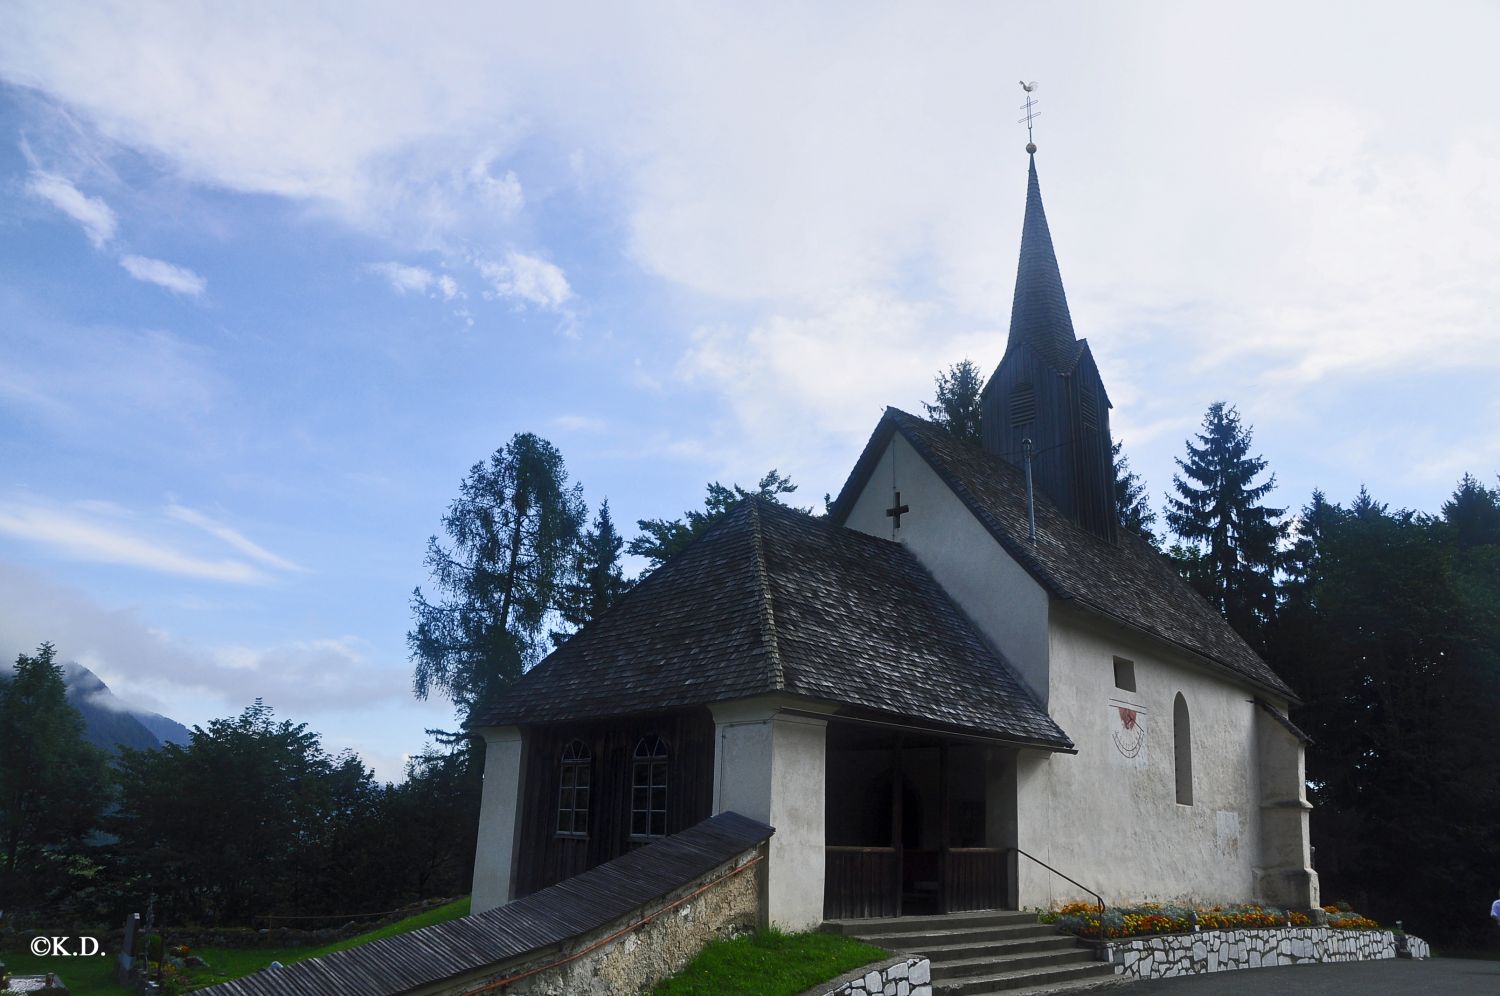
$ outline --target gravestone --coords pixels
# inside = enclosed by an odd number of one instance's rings
[[[121,950],[117,958],[115,973],[116,981],[123,985],[128,983],[132,976],[135,960],[135,949],[140,923],[140,913],[130,913],[125,919]]]

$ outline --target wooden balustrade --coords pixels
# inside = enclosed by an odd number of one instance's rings
[[[897,857],[895,849],[890,847],[862,847],[830,846],[825,848],[825,919],[881,917],[896,915]]]

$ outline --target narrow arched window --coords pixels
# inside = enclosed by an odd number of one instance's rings
[[[667,782],[667,764],[668,750],[666,742],[656,735],[648,735],[638,742],[633,756],[632,777],[631,836],[639,839],[666,836]]]
[[[560,759],[558,818],[558,836],[587,837],[591,771],[591,758],[587,746],[578,739],[566,744]]]
[[[1175,699],[1173,710],[1174,751],[1176,783],[1176,801],[1180,804],[1193,805],[1191,726],[1188,708],[1182,693],[1178,693]]]
[[[1009,418],[1012,428],[1019,428],[1032,422],[1036,418],[1037,404],[1034,390],[1029,383],[1022,383],[1011,390],[1009,400]]]

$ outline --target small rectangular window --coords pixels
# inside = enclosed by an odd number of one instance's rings
[[[1132,692],[1136,691],[1134,662],[1120,657],[1114,657],[1114,681],[1117,688]]]

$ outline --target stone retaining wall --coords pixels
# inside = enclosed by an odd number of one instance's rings
[[[528,954],[516,960],[496,964],[467,976],[412,990],[418,996],[461,996],[504,979],[514,979],[503,990],[512,996],[612,996],[649,991],[660,980],[683,968],[709,941],[730,938],[752,931],[759,923],[763,891],[758,868],[752,867],[764,860],[765,849],[762,845],[713,870],[652,904],[598,930],[574,937],[565,946]]]
[[[926,958],[901,956],[890,960],[866,966],[808,991],[802,996],[932,996],[930,961]]]
[[[1186,934],[1147,936],[1105,943],[1106,956],[1118,974],[1147,980],[1242,969],[1293,965],[1302,963],[1343,962],[1388,959],[1398,957],[1397,939],[1391,931],[1353,931],[1319,927],[1240,930],[1217,930]],[[1407,957],[1426,958],[1431,954],[1426,941],[1407,934]]]

